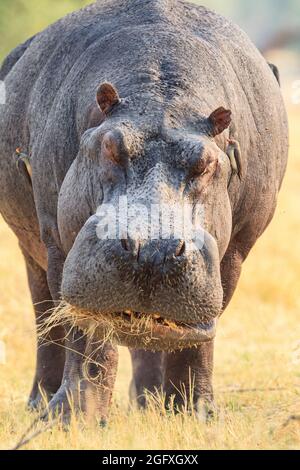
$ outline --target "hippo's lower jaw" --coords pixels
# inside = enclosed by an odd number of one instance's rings
[[[215,337],[217,320],[214,319],[210,322],[191,325],[183,323],[169,321],[164,319],[158,314],[147,315],[128,311],[120,313],[107,314],[95,313],[68,304],[64,304],[58,309],[54,319],[55,324],[60,320],[65,323],[70,323],[82,330],[95,341],[109,341],[115,344],[128,347],[156,351],[173,351],[195,346],[211,340]]]
[[[76,325],[84,330],[93,328],[93,338],[100,341],[106,337],[115,344],[128,347],[156,351],[172,351],[195,346],[213,339],[216,333],[216,319],[208,324],[188,325],[180,324],[176,322],[165,322],[164,320],[140,316],[140,326],[130,319],[131,317],[123,313],[119,314],[115,314],[116,320],[115,328],[110,322],[106,322],[105,318],[101,319],[86,320],[82,322],[79,320]]]

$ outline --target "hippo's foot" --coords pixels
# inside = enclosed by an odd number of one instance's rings
[[[207,397],[203,394],[201,398],[190,400],[185,397],[184,398],[179,394],[174,395],[168,397],[166,401],[166,410],[172,414],[179,414],[193,416],[201,423],[207,424],[214,420],[218,418],[218,412],[217,407],[211,395],[207,396]]]
[[[95,384],[86,379],[81,379],[80,381],[76,380],[72,383],[63,383],[58,391],[51,400],[47,408],[42,415],[42,420],[46,421],[50,418],[54,418],[58,417],[66,429],[69,426],[73,417],[84,417],[84,421],[90,423],[95,422],[102,427],[106,426],[112,389],[105,390],[101,385]]]
[[[217,419],[218,417],[218,410],[214,400],[210,399],[199,399],[195,407],[195,411],[197,419],[202,423],[209,423]]]
[[[63,383],[57,392],[52,398],[44,412],[41,416],[42,420],[46,421],[50,418],[54,418],[59,417],[64,425],[67,426],[69,425],[71,421],[72,415],[78,416],[86,407],[85,404],[85,399],[83,387],[83,382],[80,383],[80,381],[74,381],[73,385],[71,384]],[[78,383],[76,388],[76,382]]]
[[[35,382],[27,402],[27,407],[29,411],[40,411],[46,408],[49,402],[55,394],[59,388],[59,382],[53,383],[52,380],[49,384],[46,380],[42,380],[42,385],[41,385],[35,381]]]
[[[27,409],[30,411],[38,411],[44,409],[47,405],[47,399],[48,401],[50,395],[46,391],[42,391],[38,390],[35,394],[31,394],[28,400],[27,405]]]

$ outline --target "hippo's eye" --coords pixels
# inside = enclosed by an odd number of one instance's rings
[[[102,139],[101,153],[104,159],[112,161],[112,162],[125,167],[127,160],[127,152],[124,144],[123,137],[121,133],[117,131],[110,131],[105,134]]]

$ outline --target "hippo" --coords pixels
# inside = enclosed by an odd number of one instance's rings
[[[36,372],[28,404],[31,409],[41,409],[44,395],[49,399],[48,410],[62,410],[64,419],[69,419],[71,407],[93,415],[104,424],[108,418],[118,361],[118,344],[128,347],[131,353],[133,374],[130,390],[131,401],[141,408],[147,407],[147,395],[162,392],[167,405],[178,411],[186,408],[200,416],[214,409],[212,378],[214,341],[218,320],[228,305],[237,286],[243,262],[272,219],[287,163],[288,149],[288,124],[277,76],[244,32],[229,20],[203,7],[180,0],[100,0],[60,20],[15,49],[3,62],[0,75],[6,90],[6,103],[0,106],[0,205],[2,216],[17,237],[25,260],[37,327],[43,332],[38,337]],[[179,213],[187,216],[187,230],[179,230],[174,220]]]

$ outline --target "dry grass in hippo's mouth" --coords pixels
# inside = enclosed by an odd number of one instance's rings
[[[60,325],[65,326],[67,330],[72,327],[76,327],[83,331],[92,341],[96,341],[100,344],[110,341],[113,344],[124,346],[141,348],[154,351],[173,350],[179,350],[189,346],[195,346],[211,339],[214,338],[216,330],[216,320],[211,321],[211,323],[190,325],[180,322],[171,321],[163,318],[157,313],[147,315],[139,312],[134,312],[127,310],[123,312],[104,314],[92,312],[75,307],[65,302],[62,302],[53,312],[50,317],[45,320],[40,324],[39,331],[39,335],[42,340],[48,336],[52,329]]]

